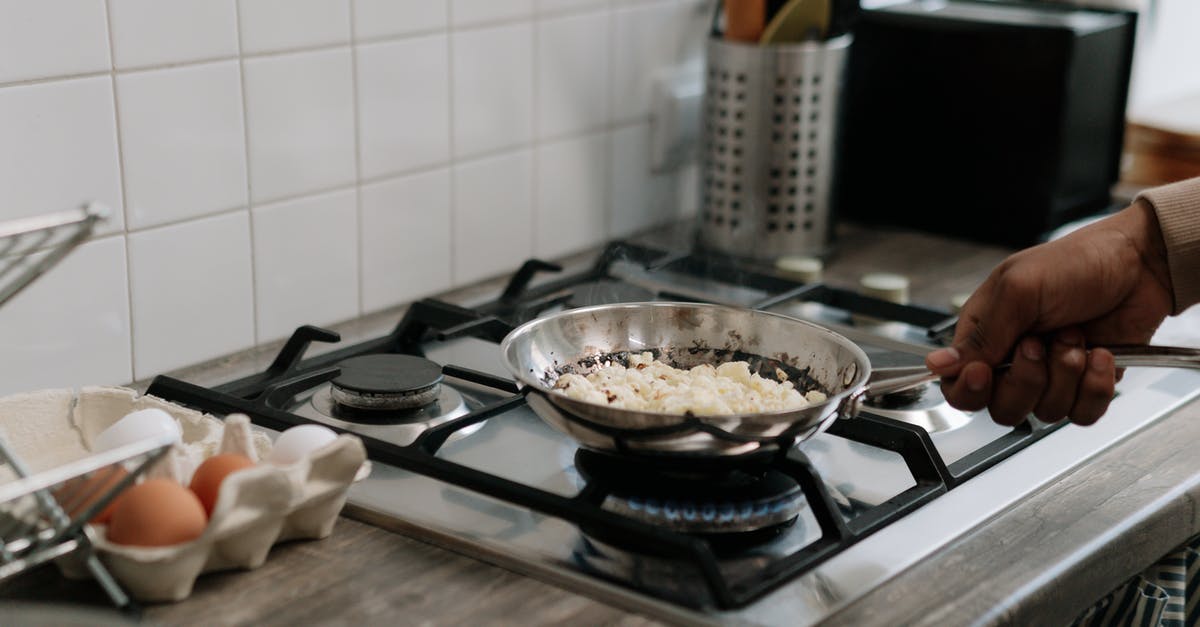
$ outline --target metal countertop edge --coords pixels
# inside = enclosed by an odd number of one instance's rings
[[[1104,595],[1200,532],[1196,506],[1200,498],[1200,458],[1194,451],[1200,444],[1200,400],[1186,405],[1103,452],[1024,501],[978,527],[827,619],[823,625],[1065,625]]]

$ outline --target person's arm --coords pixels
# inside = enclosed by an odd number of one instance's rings
[[[1000,424],[1018,424],[1031,412],[1048,423],[1064,418],[1090,425],[1106,411],[1112,396],[1116,372],[1111,353],[1094,345],[1147,343],[1165,317],[1200,301],[1200,178],[1144,192],[1130,207],[1062,238],[1018,253],[1004,260],[964,305],[951,347],[932,352],[925,361],[929,369],[943,377],[942,391],[953,406],[967,410],[987,409]],[[1012,368],[994,373],[993,367],[1011,358]]]
[[[1173,313],[1177,314],[1200,301],[1200,177],[1148,190],[1138,196],[1138,200],[1147,202],[1155,210],[1165,248],[1174,299]]]

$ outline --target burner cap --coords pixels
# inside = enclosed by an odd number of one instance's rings
[[[442,379],[441,366],[429,360],[411,355],[393,354],[377,354],[350,358],[338,363],[342,373],[333,380],[331,389],[334,400],[339,404],[356,409],[375,410],[390,410],[409,409],[422,406],[436,400]]]
[[[940,386],[932,383],[907,391],[885,396],[867,403],[864,411],[915,425],[923,428],[930,433],[938,433],[953,430],[968,424],[972,419],[971,414],[952,408],[942,395]]]

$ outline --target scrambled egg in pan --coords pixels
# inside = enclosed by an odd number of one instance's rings
[[[587,375],[564,374],[555,382],[555,388],[572,399],[619,408],[660,413],[716,416],[761,413],[797,409],[826,400],[826,395],[818,391],[803,393],[797,390],[782,371],[777,372],[780,382],[752,374],[747,361],[726,362],[715,367],[705,364],[684,371],[655,360],[650,352],[630,355],[628,367],[617,364],[608,365]]]

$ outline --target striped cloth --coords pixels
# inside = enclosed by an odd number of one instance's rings
[[[1072,627],[1099,627],[1135,625],[1149,627],[1182,627],[1200,624],[1200,536],[1197,536],[1096,603],[1073,622]]]

